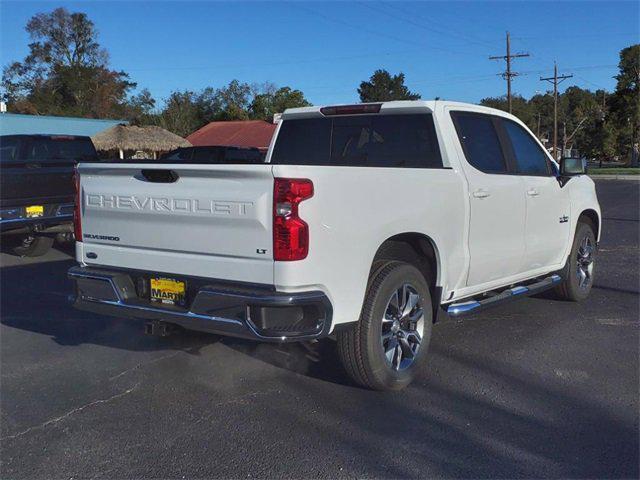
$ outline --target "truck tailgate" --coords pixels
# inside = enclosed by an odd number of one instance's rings
[[[78,245],[78,260],[91,265],[102,265],[184,275],[268,284],[273,284],[272,219],[273,178],[271,165],[253,165],[95,164],[86,163],[79,166],[81,182],[81,210],[83,243]]]

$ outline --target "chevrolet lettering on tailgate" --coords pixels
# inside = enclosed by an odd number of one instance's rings
[[[218,215],[245,216],[248,214],[249,209],[253,207],[253,202],[231,201],[200,199],[123,195],[87,194],[85,199],[86,207],[91,208],[99,208],[115,210],[129,210],[205,214]]]

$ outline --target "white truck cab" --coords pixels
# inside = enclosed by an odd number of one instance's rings
[[[346,370],[357,383],[375,389],[397,389],[407,385],[426,357],[431,329],[439,307],[457,316],[553,287],[567,300],[585,299],[592,285],[601,214],[593,182],[576,163],[558,165],[523,123],[505,112],[469,104],[438,101],[399,101],[291,109],[284,113],[263,164],[188,164],[152,162],[80,163],[76,220],[76,251],[79,264],[68,273],[77,283],[77,308],[146,320],[149,330],[165,332],[168,325],[268,341],[310,340],[330,336],[336,339]]]

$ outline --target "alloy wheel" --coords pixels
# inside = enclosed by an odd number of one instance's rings
[[[422,300],[415,287],[410,284],[406,283],[394,291],[387,303],[382,321],[382,345],[387,362],[394,370],[399,371],[407,368],[413,363],[419,350],[424,330],[424,313]]]
[[[582,289],[588,289],[592,283],[594,263],[594,247],[591,239],[589,236],[585,236],[581,242],[577,252],[577,260],[576,271],[579,287]]]

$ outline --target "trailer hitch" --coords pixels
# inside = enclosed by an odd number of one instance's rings
[[[154,336],[167,337],[177,332],[180,329],[175,324],[154,320],[155,321],[146,322],[144,328],[145,334]]]

